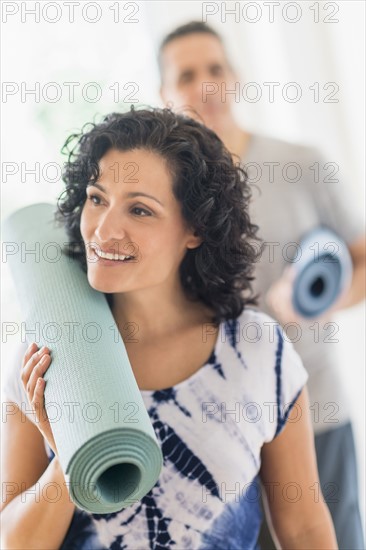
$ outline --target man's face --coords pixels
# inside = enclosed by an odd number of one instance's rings
[[[187,36],[176,38],[166,45],[162,54],[162,77],[161,96],[165,104],[171,105],[172,109],[179,112],[184,111],[194,118],[194,114],[189,111],[189,107],[195,109],[203,119],[204,123],[213,129],[218,128],[224,124],[226,119],[230,114],[233,94],[225,94],[225,90],[233,90],[235,86],[234,76],[229,66],[221,43],[214,35],[202,33],[195,33]]]

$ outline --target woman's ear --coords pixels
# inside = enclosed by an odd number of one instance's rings
[[[200,237],[194,232],[193,234],[187,242],[186,244],[187,248],[192,249],[197,248],[203,241],[202,237]]]

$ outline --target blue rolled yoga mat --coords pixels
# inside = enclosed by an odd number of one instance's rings
[[[317,317],[327,310],[333,305],[340,295],[351,284],[353,268],[352,260],[346,244],[337,234],[326,227],[322,226],[305,235],[300,243],[301,255],[299,261],[292,263],[296,273],[294,283],[292,300],[294,309],[303,317]]]
[[[27,329],[31,331],[39,323],[42,339],[37,345],[47,345],[51,351],[52,362],[44,377],[47,382],[45,389],[45,404],[64,473],[69,476],[69,496],[79,508],[91,513],[105,514],[118,511],[141,499],[155,484],[160,474],[163,462],[162,453],[128,359],[128,355],[105,296],[91,287],[84,271],[76,260],[62,252],[62,246],[68,242],[65,230],[54,221],[55,206],[46,202],[19,209],[3,222],[3,241],[12,252],[7,257]]]

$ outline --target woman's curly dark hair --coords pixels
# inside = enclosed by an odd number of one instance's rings
[[[122,150],[145,149],[159,155],[165,159],[173,180],[172,189],[176,199],[180,202],[182,214],[188,224],[203,241],[197,248],[187,250],[179,268],[181,283],[188,299],[201,301],[215,311],[213,323],[236,318],[241,314],[246,304],[256,305],[258,296],[253,296],[251,282],[254,278],[252,272],[259,253],[253,240],[260,240],[256,235],[258,227],[250,222],[248,211],[251,192],[244,169],[234,162],[231,155],[217,135],[202,124],[187,116],[173,113],[170,109],[150,108],[136,109],[132,106],[128,112],[108,114],[100,124],[91,123],[84,125],[80,133],[69,136],[61,150],[69,155],[63,171],[63,179],[67,187],[58,199],[55,219],[64,226],[69,239],[65,252],[79,260],[85,272],[87,271],[86,252],[80,230],[81,212],[86,199],[86,187],[91,180],[96,181],[99,175],[98,163],[110,148]],[[110,306],[114,297],[106,295]],[[76,140],[75,146],[70,149],[70,144]]]

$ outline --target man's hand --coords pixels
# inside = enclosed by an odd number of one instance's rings
[[[265,296],[265,300],[268,306],[273,310],[275,318],[284,326],[288,323],[304,324],[304,322],[311,320],[311,322],[316,321],[323,323],[328,322],[332,319],[333,315],[337,310],[341,309],[347,295],[349,288],[344,289],[333,305],[317,317],[308,318],[302,316],[294,309],[292,301],[294,283],[296,275],[296,272],[293,266],[287,266],[284,270],[283,275],[271,285]]]

